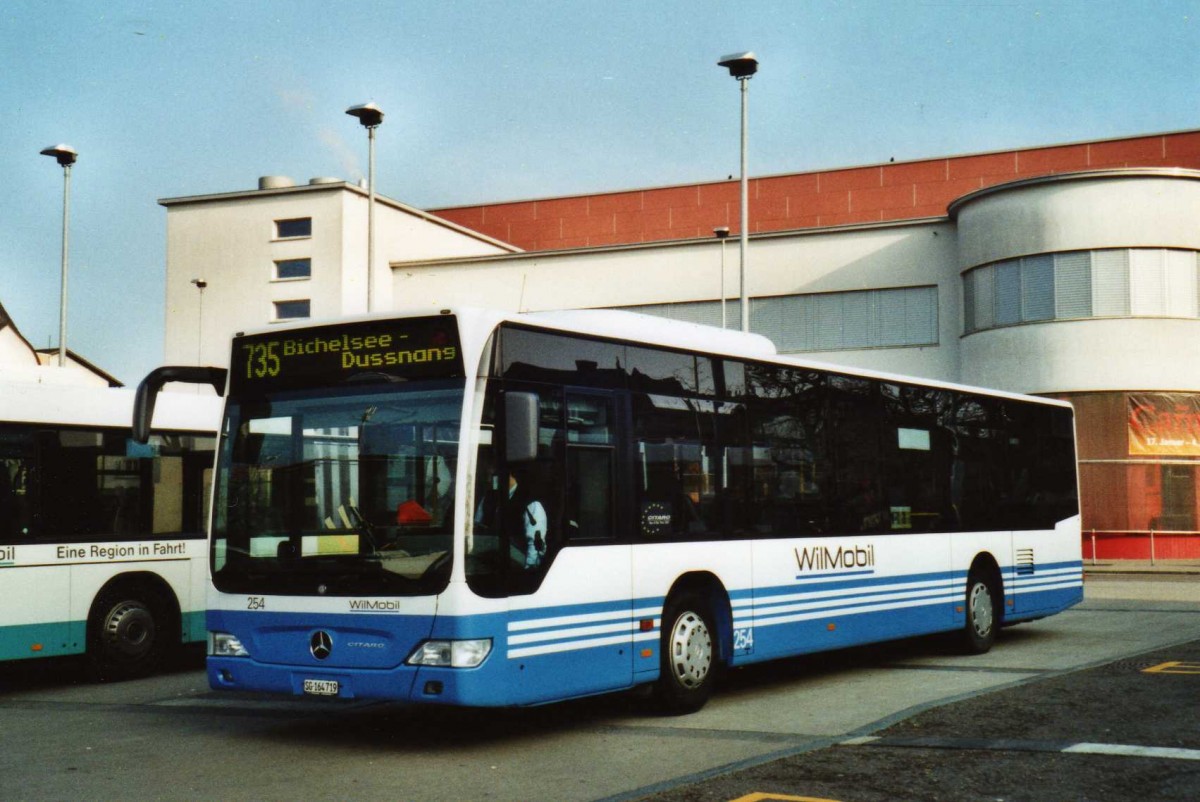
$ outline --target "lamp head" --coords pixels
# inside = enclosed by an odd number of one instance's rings
[[[732,77],[741,80],[748,79],[756,73],[758,68],[758,60],[753,52],[745,52],[731,54],[724,56],[718,61],[718,65],[728,69]]]
[[[384,116],[384,112],[373,102],[354,106],[346,110],[346,114],[357,118],[364,127],[369,128],[373,128],[378,126],[382,123]]]
[[[78,154],[76,150],[70,146],[65,144],[57,144],[59,145],[50,146],[40,151],[41,155],[51,156],[55,158],[59,164],[65,167],[74,164],[77,159]]]
[[[193,278],[190,283],[196,286],[199,290],[203,290],[207,287],[207,283],[204,279],[200,278]]]
[[[718,239],[725,239],[729,237],[730,233],[730,230],[728,226],[723,226],[712,229],[714,234]]]

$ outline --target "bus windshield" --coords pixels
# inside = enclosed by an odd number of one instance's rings
[[[363,385],[344,385],[230,399],[226,414],[222,452],[219,462],[211,560],[214,585],[224,592],[303,595],[419,595],[440,593],[448,583],[452,550],[454,484],[464,383],[454,379]]]

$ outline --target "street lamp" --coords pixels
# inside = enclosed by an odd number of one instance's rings
[[[372,311],[372,293],[374,262],[374,224],[375,202],[375,130],[383,121],[384,113],[374,102],[350,107],[345,113],[356,118],[368,130],[369,152],[368,192],[369,197],[368,220],[367,283],[367,312]]]
[[[721,321],[722,329],[726,329],[727,325],[726,304],[725,273],[726,275],[725,242],[730,234],[730,229],[726,226],[713,228],[713,233],[720,241],[721,252],[720,267],[720,299]]]
[[[193,278],[190,283],[198,288],[199,295],[198,318],[198,329],[197,364],[202,366],[202,345],[203,341],[202,336],[203,314],[203,295],[208,283],[202,278]]]
[[[741,90],[741,175],[740,202],[740,291],[741,325],[742,331],[749,331],[749,311],[746,280],[748,233],[747,229],[748,207],[747,150],[747,114],[748,80],[758,71],[758,61],[753,51],[722,56],[717,65],[727,68],[732,76],[739,82]]]
[[[77,159],[78,152],[67,144],[58,144],[39,151],[43,155],[54,157],[63,168],[64,174],[64,188],[62,238],[60,313],[60,341],[58,355],[58,366],[63,367],[66,363],[67,335],[67,286],[69,243],[69,212],[71,167]]]

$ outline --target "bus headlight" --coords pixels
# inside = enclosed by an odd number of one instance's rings
[[[248,657],[249,653],[238,638],[234,635],[229,633],[210,631],[208,635],[208,655],[219,657]]]
[[[419,645],[406,661],[407,665],[461,668],[473,668],[479,666],[489,656],[492,646],[492,639],[457,640],[436,640],[426,641]]]

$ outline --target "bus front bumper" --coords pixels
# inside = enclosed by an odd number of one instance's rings
[[[487,663],[475,669],[467,669],[401,665],[392,669],[318,668],[264,664],[249,658],[209,656],[207,663],[209,686],[215,690],[271,693],[313,699],[373,699],[474,706],[498,706],[506,703],[497,691],[501,684],[487,679]]]

